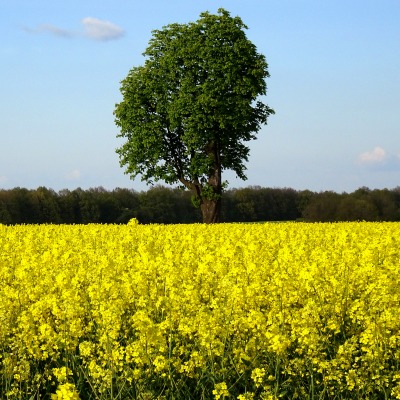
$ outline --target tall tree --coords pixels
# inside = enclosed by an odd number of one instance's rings
[[[179,183],[191,191],[194,204],[201,208],[204,223],[219,222],[221,198],[223,188],[222,171],[228,169],[233,170],[240,179],[246,179],[245,173],[249,150],[245,143],[256,138],[256,134],[274,111],[256,98],[267,93],[265,78],[269,76],[267,63],[264,56],[258,53],[256,47],[245,35],[247,27],[239,17],[231,17],[228,11],[219,9],[217,14],[202,13],[197,21],[186,24],[171,24],[155,31],[144,54],[146,58],[143,66],[132,68],[121,84],[122,102],[116,105],[114,112],[116,125],[120,128],[119,136],[127,141],[117,149],[121,165],[126,167],[125,172],[134,178],[138,175],[147,183],[162,180],[169,184]]]

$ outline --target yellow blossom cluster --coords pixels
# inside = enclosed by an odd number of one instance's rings
[[[133,221],[126,225],[38,225],[0,226],[0,397],[8,399],[271,399],[400,399],[400,223],[350,223],[318,224],[296,223],[192,225],[141,225]]]

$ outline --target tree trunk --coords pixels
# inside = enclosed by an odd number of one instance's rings
[[[209,200],[207,199],[202,199],[202,201],[200,207],[202,214],[203,219],[203,223],[219,223],[220,221],[221,203],[221,199],[220,197],[218,198]]]
[[[192,201],[195,206],[200,208],[202,215],[203,223],[219,223],[221,219],[222,176],[222,171],[220,158],[220,154],[217,141],[211,141],[207,146],[206,150],[208,155],[213,161],[207,184],[201,183],[196,175],[192,181],[187,180],[182,174],[180,177],[180,181],[192,192],[193,196]]]
[[[213,163],[208,180],[207,188],[202,188],[201,202],[200,206],[204,223],[216,223],[220,222],[221,205],[222,187],[222,173],[218,140],[212,140],[207,147],[207,152],[209,156],[213,161]]]

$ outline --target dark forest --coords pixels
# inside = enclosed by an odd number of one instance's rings
[[[7,190],[0,190],[0,224],[37,224],[44,223],[67,224],[108,223],[126,223],[132,218],[137,218],[139,222],[144,224],[155,223],[167,224],[186,223],[197,223],[202,221],[200,210],[193,206],[190,193],[181,189],[155,186],[145,191],[137,191],[125,188],[117,188],[111,191],[98,187],[85,190],[78,188],[74,190],[65,189],[58,192],[42,187],[35,189],[16,188]],[[370,189],[364,186],[351,193],[337,193],[332,191],[314,192],[307,190],[298,191],[290,188],[267,188],[256,186],[225,190],[222,199],[222,222],[306,221],[311,222],[356,221],[400,221],[400,186],[393,189]]]

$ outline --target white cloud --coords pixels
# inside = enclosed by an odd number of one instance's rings
[[[39,31],[44,32],[49,32],[56,36],[63,37],[69,37],[73,36],[73,33],[50,24],[44,24],[39,27]]]
[[[382,147],[378,146],[376,146],[372,151],[368,151],[363,153],[359,155],[358,159],[359,163],[364,164],[379,164],[384,162],[387,160],[388,156],[386,152]]]
[[[7,177],[3,175],[0,175],[0,184],[3,184],[7,182]]]
[[[91,17],[87,17],[81,20],[83,27],[83,32],[76,32],[69,30],[60,28],[51,24],[44,24],[40,25],[35,28],[23,27],[23,30],[29,33],[47,33],[59,37],[67,38],[79,36],[84,36],[90,39],[98,41],[106,41],[119,39],[126,33],[122,28],[108,21]]]
[[[63,29],[60,28],[51,24],[42,24],[35,28],[30,28],[26,27],[22,28],[27,32],[32,33],[49,33],[56,36],[61,37],[68,38],[73,36],[74,34],[70,31]]]
[[[81,176],[81,175],[80,171],[78,169],[74,169],[65,175],[66,179],[69,180],[74,180],[72,181],[79,180]]]
[[[85,35],[90,38],[96,40],[101,41],[105,41],[118,39],[124,35],[124,30],[120,27],[108,21],[102,20],[97,19],[92,17],[86,17],[81,21],[84,26],[85,30]]]

